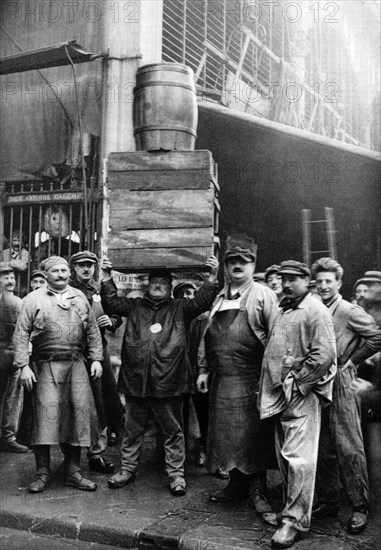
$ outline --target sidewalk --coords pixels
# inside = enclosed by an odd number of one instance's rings
[[[167,485],[167,479],[162,466],[153,463],[153,436],[147,438],[142,455],[141,466],[136,482],[117,490],[108,489],[106,476],[91,471],[91,478],[99,484],[96,493],[88,493],[63,486],[60,471],[54,475],[54,482],[43,494],[32,495],[28,493],[28,486],[34,474],[34,453],[20,455],[0,452],[0,473],[1,493],[0,526],[6,527],[125,548],[176,550],[224,550],[239,549],[262,550],[270,548],[270,540],[276,528],[265,525],[247,505],[245,500],[221,505],[208,502],[208,494],[224,486],[226,482],[217,479],[202,469],[187,465],[188,494],[183,497],[171,497]],[[321,550],[377,550],[380,537],[376,531],[375,518],[370,517],[370,524],[365,533],[357,537],[349,536],[344,527],[349,514],[349,508],[343,507],[339,520],[333,519],[314,522],[311,531],[293,546],[296,550],[316,549]],[[277,472],[270,472],[271,497],[279,497],[279,480]],[[63,460],[60,450],[55,447],[51,450],[53,471],[57,470]],[[107,455],[119,464],[118,448],[109,448]],[[88,471],[84,450],[82,462],[84,473]]]

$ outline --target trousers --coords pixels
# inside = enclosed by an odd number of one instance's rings
[[[20,376],[21,370],[18,369],[7,373],[2,374],[0,379],[2,412],[1,429],[1,439],[8,442],[16,440],[16,436],[19,426],[23,403],[23,388],[20,383]]]
[[[310,526],[312,507],[313,503],[321,420],[321,406],[318,396],[311,392],[304,397],[298,390],[294,390],[288,408],[275,417],[275,447],[282,481],[285,505],[281,513],[282,521],[292,523],[299,531],[308,531]]]
[[[170,398],[136,397],[126,396],[125,415],[125,431],[121,446],[121,468],[133,473],[137,471],[143,443],[144,434],[151,414],[159,425],[164,435],[164,445],[166,470],[169,477],[184,477],[185,447],[182,410],[183,406],[183,397],[179,396]]]
[[[369,487],[367,467],[360,417],[360,400],[350,388],[350,384],[354,376],[354,372],[349,369],[345,371],[338,369],[333,388],[333,398],[331,406],[323,412],[316,483],[316,492],[319,501],[325,503],[338,503],[340,499],[340,477],[349,502],[353,508],[369,508]]]

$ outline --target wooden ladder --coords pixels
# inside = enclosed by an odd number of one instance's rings
[[[321,220],[311,220],[311,210],[307,209],[302,209],[303,248],[303,257],[304,261],[307,265],[311,265],[312,261],[312,255],[318,254],[322,255],[326,254],[333,259],[337,259],[336,233],[334,219],[333,208],[325,207],[325,219]],[[312,250],[312,244],[311,225],[314,224],[325,224],[325,232],[327,236],[327,242],[328,250]]]

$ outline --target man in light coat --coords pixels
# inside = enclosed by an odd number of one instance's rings
[[[261,418],[275,417],[275,446],[284,489],[284,507],[280,515],[281,525],[272,538],[272,547],[285,548],[292,546],[302,531],[309,531],[314,492],[321,418],[321,406],[331,402],[333,378],[336,372],[336,355],[335,338],[332,334],[332,320],[330,314],[322,303],[311,295],[308,289],[311,274],[307,265],[297,261],[289,260],[281,263],[279,272],[282,277],[282,284],[285,297],[280,304],[280,308],[271,329],[263,360],[259,405]]]

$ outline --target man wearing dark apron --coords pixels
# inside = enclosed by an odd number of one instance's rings
[[[259,514],[272,510],[266,498],[266,469],[276,467],[272,420],[260,421],[257,406],[257,399],[263,354],[269,327],[277,312],[275,293],[266,287],[253,281],[253,277],[256,257],[252,249],[235,246],[227,250],[224,258],[228,276],[231,282],[219,294],[212,309],[205,337],[205,347],[207,362],[213,374],[210,392],[210,407],[207,454],[207,467],[211,471],[222,465],[230,474],[230,480],[227,487],[210,495],[210,500],[217,502],[224,502],[240,498],[249,497],[249,502]],[[204,371],[198,376],[198,391],[206,391],[208,374]]]

